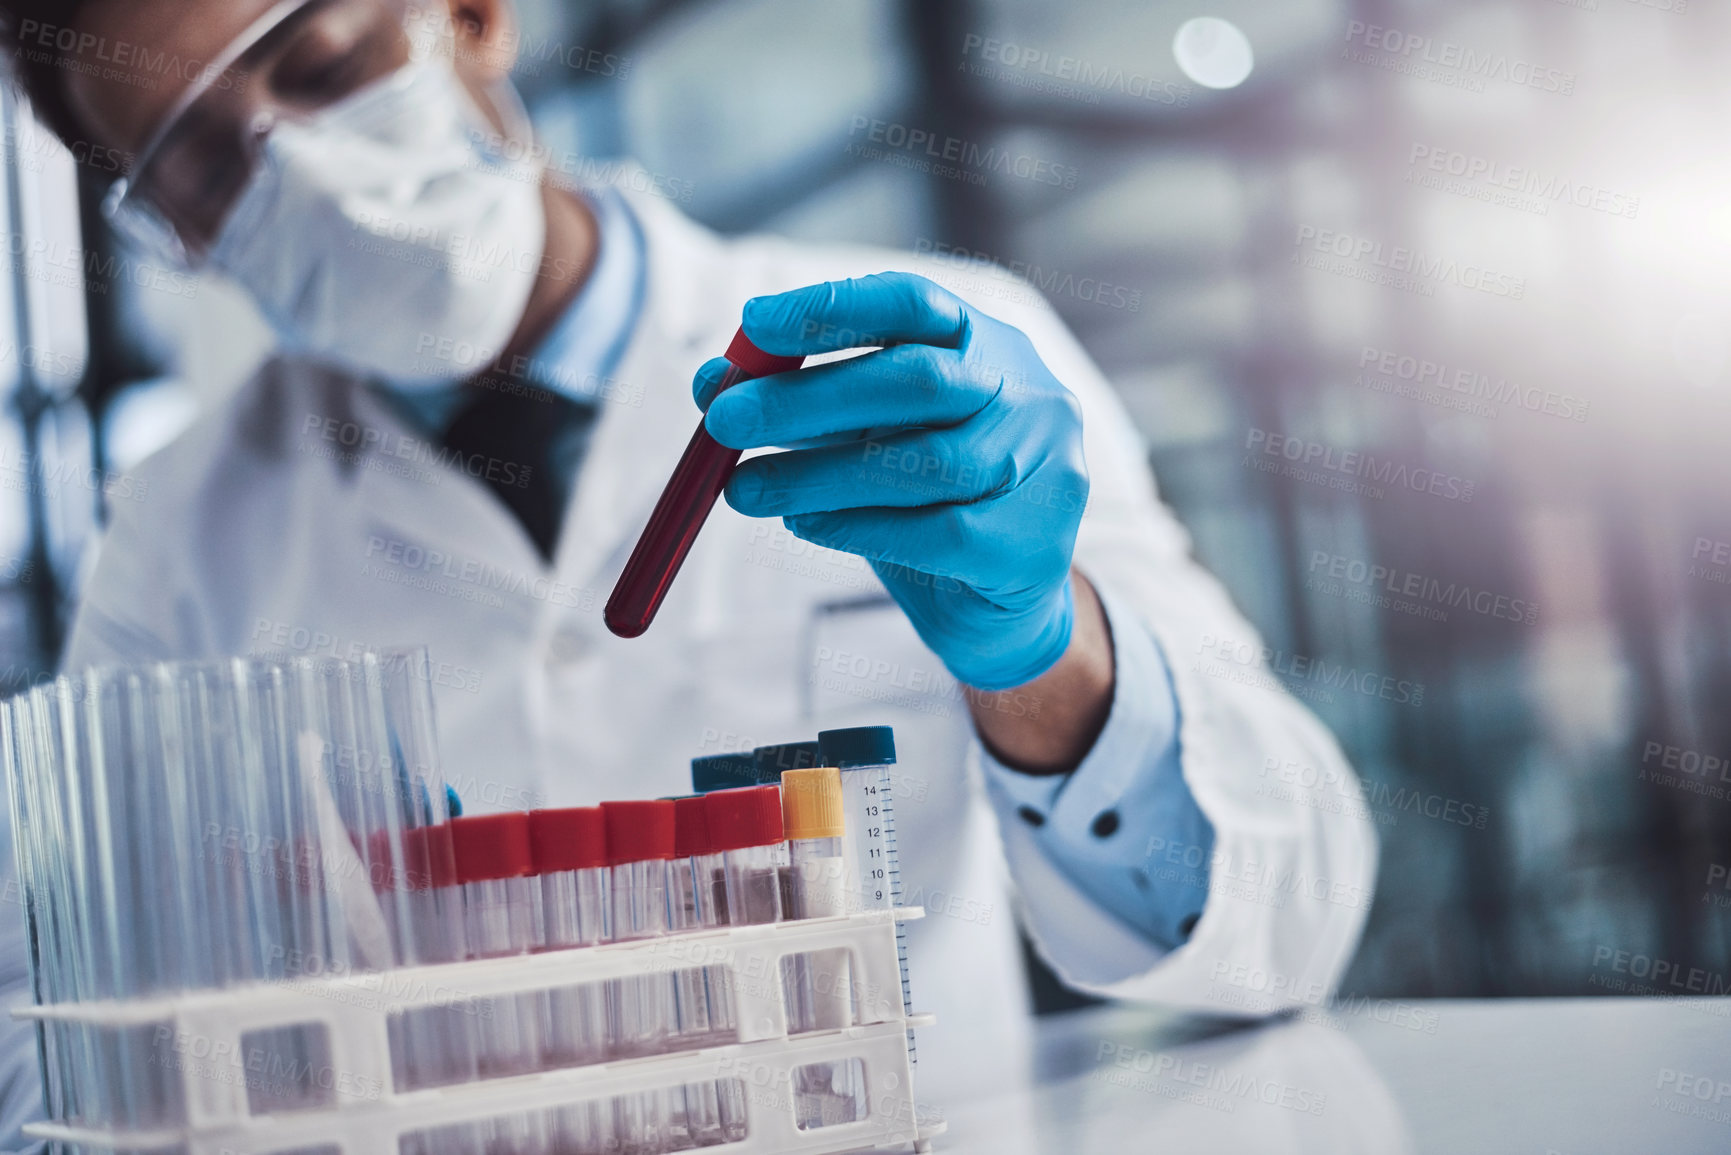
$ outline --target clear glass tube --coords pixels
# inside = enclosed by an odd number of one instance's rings
[[[730,925],[759,925],[782,921],[786,917],[783,896],[788,861],[786,843],[778,843],[726,851],[722,854]]]
[[[605,867],[547,874],[539,877],[544,927],[539,949],[556,949],[595,945],[607,940],[602,912],[608,900],[608,871]],[[549,1067],[575,1066],[606,1061],[608,1054],[606,1042],[606,1003],[599,983],[547,991],[546,1000],[544,1056]]]
[[[593,946],[610,940],[611,893],[609,868],[597,867],[545,873],[538,878],[542,915],[539,948],[551,950]],[[543,1001],[544,1066],[557,1068],[605,1062],[609,1056],[606,991],[602,983],[546,991]],[[555,1110],[551,1117],[551,1137],[554,1151],[576,1155],[599,1155],[614,1148],[613,1113],[605,1103],[587,1102]]]
[[[727,967],[683,968],[675,972],[676,1028],[672,1049],[697,1049],[737,1039],[737,1029],[732,1005],[731,972]],[[673,931],[711,929],[721,925],[725,909],[725,879],[719,854],[710,853],[676,858],[670,864],[672,896]],[[684,1087],[686,1130],[692,1145],[706,1146],[724,1142],[729,1130],[743,1130],[744,1104],[733,1081],[704,1081]],[[717,879],[721,880],[722,905],[717,905]]]
[[[536,945],[540,903],[539,889],[533,876],[463,882],[463,909],[471,959],[527,954]],[[537,1070],[542,1060],[541,1011],[535,996],[505,996],[476,1000],[479,1076],[484,1079],[524,1074]],[[485,1123],[487,1149],[511,1155],[538,1155],[551,1150],[548,1121],[544,1112],[503,1116]]]
[[[789,956],[783,959],[783,980],[788,999],[790,1034],[850,1027],[854,1021],[850,958],[846,950],[836,949]],[[791,840],[788,845],[792,917],[799,919],[846,915],[853,897],[842,836]],[[801,1066],[794,1079],[795,1110],[802,1129],[853,1121],[858,1091],[855,1066],[849,1061]]]
[[[676,1019],[674,989],[670,974],[649,974],[614,980],[607,984],[609,1058],[622,1059],[662,1053],[666,1049]],[[613,941],[629,941],[666,935],[669,922],[668,891],[669,863],[665,858],[615,864],[610,872]],[[679,1114],[683,1116],[683,1094],[672,1090],[623,1096],[613,1101],[615,1137],[625,1155],[644,1155],[682,1148],[684,1136],[675,1131],[673,1098],[679,1097]]]
[[[256,982],[287,982],[462,956],[421,940],[427,925],[451,920],[422,917],[429,888],[410,882],[409,835],[446,820],[444,785],[433,749],[430,688],[408,664],[364,654],[359,661],[232,659],[102,669],[61,677],[7,703],[0,717],[32,956],[34,995],[43,1003],[132,998]],[[46,1097],[51,1118],[96,1126],[169,1127],[183,1122],[182,1077],[243,1078],[247,1072],[186,1070],[157,1030],[107,1030],[68,1024],[41,1028]],[[270,1068],[315,1073],[317,1057],[310,1031],[258,1032],[247,1045],[267,1051]],[[295,1108],[317,1090],[298,1076],[247,1089],[255,1112]]]
[[[535,944],[535,910],[539,903],[532,878],[522,877],[463,883],[462,887],[464,916],[471,958],[488,958],[528,953]],[[483,1078],[523,1074],[535,1069],[540,1061],[541,1043],[537,1013],[517,997],[485,1000],[489,1012],[480,1015],[480,1072]]]
[[[885,910],[896,904],[892,887],[893,843],[893,804],[889,795],[888,766],[843,768],[840,772],[847,825],[844,850],[850,873],[848,890],[851,910]]]
[[[840,772],[847,825],[844,853],[850,868],[848,891],[852,910],[886,910],[903,906],[893,795],[892,763],[841,763]],[[897,923],[896,937],[904,1013],[912,1014],[905,925]],[[910,1061],[917,1061],[914,1034],[910,1029],[907,1036]]]

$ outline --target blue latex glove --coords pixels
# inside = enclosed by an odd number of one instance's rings
[[[732,448],[798,447],[742,463],[726,489],[729,505],[748,516],[781,516],[790,531],[806,541],[865,557],[926,643],[962,683],[983,690],[1009,689],[1034,679],[1059,661],[1070,641],[1074,611],[1069,572],[1076,535],[1088,492],[1079,403],[1045,366],[1023,332],[979,312],[927,278],[905,273],[886,273],[750,300],[744,309],[743,330],[762,350],[781,356],[810,355],[863,346],[885,346],[857,357],[742,383],[716,397],[726,361],[708,362],[697,374],[693,389],[712,437]]]

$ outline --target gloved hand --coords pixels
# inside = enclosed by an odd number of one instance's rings
[[[892,272],[753,299],[744,308],[743,331],[760,348],[775,355],[810,355],[863,346],[885,346],[857,357],[745,382],[715,395],[728,362],[718,358],[699,369],[693,389],[711,437],[732,448],[797,447],[743,462],[725,490],[730,506],[749,516],[779,516],[800,539],[866,558],[923,639],[962,683],[981,690],[1007,689],[1030,681],[1054,665],[1069,645],[1074,609],[1069,573],[1076,534],[1088,493],[1079,403],[1043,364],[1025,334],[976,310],[925,277]]]

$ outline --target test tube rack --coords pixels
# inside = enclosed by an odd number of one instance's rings
[[[186,1123],[180,1128],[126,1131],[37,1122],[25,1131],[62,1149],[213,1155],[284,1155],[310,1150],[345,1155],[396,1153],[406,1134],[726,1078],[739,1078],[746,1091],[748,1133],[743,1140],[696,1149],[720,1155],[816,1155],[875,1147],[926,1149],[945,1124],[920,1115],[913,1094],[908,1032],[934,1019],[904,1010],[897,946],[898,924],[925,914],[914,907],[763,925],[684,932],[651,939],[507,957],[136,999],[44,1005],[13,1012],[16,1018],[81,1023],[100,1028],[169,1031],[215,1061],[232,1063],[237,1077],[223,1080],[189,1064],[179,1068]],[[498,998],[697,967],[727,968],[734,978],[737,1043],[415,1091],[397,1091],[394,1085],[387,1023],[395,1013],[450,1003],[454,991],[464,999]],[[288,1027],[324,1031],[331,1068],[342,1073],[330,1102],[310,1111],[252,1115],[244,1079],[243,1036]],[[830,949],[849,953],[858,1025],[789,1036],[781,959]],[[864,1118],[801,1130],[791,1089],[794,1072],[806,1065],[860,1059],[868,1081]]]

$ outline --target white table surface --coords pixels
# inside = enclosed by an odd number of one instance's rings
[[[986,1098],[937,1105],[950,1130],[936,1140],[936,1150],[1000,1155],[1168,1152],[1281,1153],[1435,1153],[1449,1155],[1634,1153],[1731,1155],[1731,999],[1600,998],[1523,1001],[1393,1001],[1307,1012],[1300,1018],[1229,1031],[1138,1008],[1098,1008],[1041,1019],[1037,1055],[1024,1080]]]

